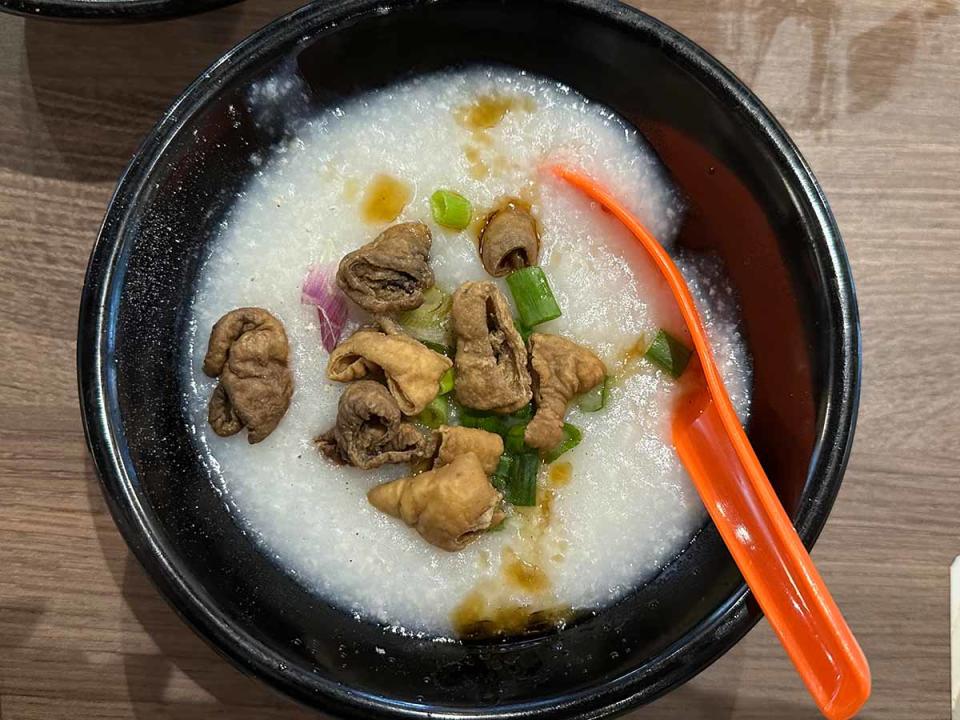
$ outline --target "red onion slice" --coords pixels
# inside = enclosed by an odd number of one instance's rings
[[[310,268],[303,282],[301,290],[301,303],[317,307],[322,344],[327,352],[331,352],[337,345],[347,318],[347,306],[345,297],[336,286],[335,277],[337,268],[336,264],[317,265]]]

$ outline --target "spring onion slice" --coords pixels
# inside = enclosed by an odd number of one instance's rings
[[[416,339],[430,349],[439,354],[452,358],[454,355],[454,350],[449,346],[429,340],[418,338]]]
[[[428,427],[433,429],[437,429],[442,425],[447,424],[449,415],[449,405],[446,397],[442,395],[438,395],[423,410],[418,417],[419,422]]]
[[[534,415],[534,409],[532,403],[529,403],[510,415],[506,416],[509,420],[517,422],[524,421],[528,421],[532,419]]]
[[[529,342],[530,335],[533,333],[533,329],[527,326],[518,318],[514,318],[515,327],[518,332],[525,343]]]
[[[477,428],[501,435],[506,440],[511,429],[519,424],[525,425],[532,418],[534,413],[532,404],[528,404],[511,414],[507,415],[498,414],[490,411],[481,411],[463,406],[458,406],[458,415],[460,424],[466,427]],[[514,431],[519,433],[522,438],[522,431]]]
[[[443,396],[452,391],[454,387],[455,379],[454,369],[452,367],[447,369],[445,373],[441,377],[439,383],[439,395]]]
[[[479,417],[475,426],[475,427],[499,435],[503,435],[505,431],[505,427],[501,418],[495,416]]]
[[[440,189],[431,194],[430,203],[434,221],[441,226],[457,230],[462,230],[468,226],[472,217],[472,206],[469,200],[457,193],[450,190]]]
[[[445,327],[449,317],[452,301],[451,296],[435,285],[425,290],[423,303],[415,309],[398,314],[398,321],[405,327],[417,329],[433,329]]]
[[[525,453],[516,456],[509,483],[506,489],[505,497],[507,501],[514,505],[521,506],[532,506],[536,504],[537,480],[541,464],[539,456],[535,453]]]
[[[516,460],[514,456],[504,452],[499,459],[497,468],[491,478],[491,482],[496,489],[502,492],[505,490],[509,482],[513,471],[513,467]]]
[[[479,411],[463,406],[459,406],[459,421],[462,426],[470,428],[479,428],[490,432],[499,433],[501,428],[501,423],[499,417],[487,412]]]
[[[661,328],[643,356],[668,373],[674,378],[679,378],[684,371],[690,359],[692,352],[678,340]]]
[[[609,391],[610,379],[607,375],[601,383],[589,391],[581,395],[578,402],[579,409],[584,412],[596,412],[606,407],[609,397]]]
[[[527,425],[526,421],[515,425],[508,428],[503,436],[506,451],[511,453],[518,454],[530,451],[530,448],[525,444],[524,436]]]
[[[550,288],[546,277],[541,268],[536,266],[530,266],[516,271],[507,276],[506,280],[512,295],[523,325],[528,328],[532,328],[540,324],[560,317],[561,311]]]
[[[582,441],[582,433],[578,427],[568,423],[564,423],[563,428],[563,438],[559,444],[549,451],[544,454],[543,458],[546,463],[552,463],[569,450],[577,446]]]

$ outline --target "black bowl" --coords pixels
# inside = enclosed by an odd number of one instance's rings
[[[806,545],[812,545],[828,516],[849,454],[858,401],[860,353],[857,308],[849,269],[834,220],[813,175],[781,127],[739,81],[698,46],[652,18],[620,4],[595,0],[343,0],[310,5],[268,26],[219,60],[174,103],[130,164],[115,194],[90,262],[80,313],[78,351],[81,394],[88,441],[119,529],[164,595],[192,626],[233,662],[305,704],[350,717],[586,718],[603,716],[655,698],[696,674],[737,642],[761,615],[711,524],[658,577],[617,604],[551,635],[510,641],[443,644],[393,634],[374,624],[361,622],[310,594],[263,556],[226,511],[187,432],[178,367],[189,302],[205,247],[249,172],[251,151],[268,152],[282,125],[256,121],[245,112],[244,89],[282,63],[289,63],[306,82],[298,102],[319,105],[415,73],[471,62],[501,62],[551,76],[610,106],[643,131],[689,199],[689,213],[679,239],[682,245],[721,254],[742,301],[745,333],[756,365],[750,439]]]
[[[0,10],[33,18],[53,18],[75,20],[104,21],[136,21],[168,18],[191,14],[238,2],[241,0],[0,0]]]

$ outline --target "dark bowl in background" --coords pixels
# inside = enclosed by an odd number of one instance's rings
[[[26,17],[89,21],[142,21],[169,18],[201,12],[241,1],[242,0],[0,0],[0,11],[21,15]]]
[[[90,262],[79,318],[78,371],[87,437],[116,524],[160,590],[195,630],[235,664],[307,705],[354,718],[399,717],[593,718],[654,699],[698,673],[738,641],[761,615],[711,523],[652,581],[609,608],[550,635],[513,641],[444,644],[393,634],[312,596],[258,551],[224,507],[188,434],[179,369],[189,304],[204,250],[249,174],[251,151],[266,153],[281,137],[280,124],[255,122],[244,107],[248,85],[284,64],[304,79],[298,103],[320,106],[418,72],[474,62],[506,63],[550,76],[619,111],[646,135],[687,197],[689,209],[679,243],[721,255],[742,301],[745,334],[755,362],[753,411],[747,432],[807,547],[815,542],[834,501],[851,445],[858,401],[860,352],[856,301],[847,261],[831,212],[809,168],[774,118],[734,76],[694,43],[648,16],[622,5],[594,0],[342,0],[311,5],[273,23],[221,58],[174,103],[133,159],[115,193]]]

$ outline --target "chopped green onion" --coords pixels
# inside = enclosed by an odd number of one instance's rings
[[[434,192],[430,199],[430,203],[434,221],[439,225],[453,229],[462,230],[468,226],[472,217],[472,206],[469,200],[457,193],[449,190],[440,189]]]
[[[581,411],[586,412],[596,412],[604,408],[607,404],[609,397],[609,387],[610,379],[607,375],[601,383],[589,391],[581,395],[578,404]]]
[[[479,420],[486,416],[485,415],[471,408],[457,404],[459,424],[465,427],[475,428],[478,427]]]
[[[519,318],[514,318],[515,327],[518,332],[525,343],[529,342],[530,335],[534,332],[532,328],[527,327]]]
[[[507,501],[514,505],[521,506],[532,506],[536,504],[537,480],[541,463],[539,456],[535,453],[526,453],[516,456],[511,475],[510,481],[506,489],[505,497]]]
[[[531,451],[526,444],[524,438],[527,423],[523,422],[509,427],[504,435],[504,443],[506,451],[511,453],[518,454]]]
[[[578,427],[568,423],[563,423],[563,438],[559,444],[543,455],[544,462],[551,463],[555,461],[567,451],[577,446],[582,441],[582,433]]]
[[[482,429],[503,436],[505,440],[510,429],[520,423],[526,424],[533,416],[533,406],[529,404],[512,414],[502,415],[487,411],[481,411],[459,405],[458,415],[460,424],[465,427]]]
[[[541,268],[536,266],[530,266],[516,271],[507,276],[506,280],[517,308],[522,324],[528,328],[532,328],[540,324],[560,317],[561,312],[547,281],[546,277]]]
[[[459,421],[462,426],[470,428],[477,428],[492,432],[499,434],[502,430],[502,422],[500,418],[494,414],[482,411],[478,411],[464,406],[459,406]]]
[[[452,358],[454,355],[454,350],[450,347],[446,345],[428,340],[417,338],[421,343],[436,353]]]
[[[423,303],[417,308],[399,314],[398,319],[401,325],[412,328],[421,329],[433,329],[445,327],[449,316],[452,303],[451,296],[436,286],[432,286],[425,291]]]
[[[505,490],[510,480],[512,474],[515,461],[515,456],[505,453],[500,456],[496,470],[491,478],[491,482],[495,488],[501,492]]]
[[[664,330],[660,329],[652,343],[646,351],[644,357],[655,364],[675,378],[679,378],[685,369],[692,353],[686,346]]]
[[[439,383],[439,395],[443,396],[449,393],[454,388],[455,378],[454,370],[452,367],[447,369],[445,373],[441,377]]]
[[[496,434],[501,435],[505,432],[505,428],[502,419],[496,416],[489,416],[477,418],[475,427]]]
[[[534,411],[532,403],[529,403],[506,417],[509,419],[517,421],[528,421],[532,419],[534,415]]]
[[[446,396],[438,395],[423,410],[418,417],[419,422],[428,427],[434,429],[448,423],[449,407]]]

